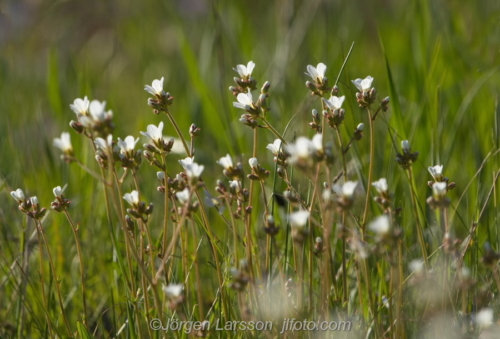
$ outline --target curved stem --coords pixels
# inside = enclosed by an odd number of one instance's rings
[[[370,129],[370,150],[369,169],[367,186],[366,191],[366,197],[364,210],[363,217],[361,225],[362,231],[362,240],[364,240],[366,221],[370,200],[371,187],[373,171],[374,157],[374,120],[373,120],[370,107],[367,107],[368,117]]]

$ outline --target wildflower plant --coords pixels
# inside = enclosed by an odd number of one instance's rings
[[[77,98],[69,106],[77,118],[70,122],[74,135],[64,132],[52,144],[62,152],[61,159],[68,164],[76,163],[100,185],[96,193],[102,194],[112,252],[115,295],[123,294],[125,312],[112,314],[122,325],[107,334],[115,337],[125,328],[129,337],[161,337],[150,325],[167,317],[183,322],[198,321],[204,325],[189,335],[206,336],[216,331],[209,325],[215,316],[225,322],[240,320],[255,322],[267,320],[262,316],[311,319],[329,321],[335,316],[357,320],[356,335],[378,338],[407,338],[411,325],[408,319],[430,317],[435,311],[460,317],[471,312],[466,290],[475,284],[463,262],[473,235],[462,245],[450,217],[453,198],[449,193],[457,185],[444,176],[442,164],[428,167],[432,180],[423,185],[415,179],[414,167],[419,168],[419,153],[412,149],[408,140],[393,148],[392,167],[407,176],[407,187],[373,167],[384,151],[376,140],[376,118],[387,124],[392,144],[403,138],[388,123],[389,98],[380,99],[372,76],[339,83],[345,64],[334,81],[329,81],[326,64],[306,65],[306,92],[312,95],[309,121],[291,134],[272,113],[277,108],[271,100],[271,83],[265,80],[259,89],[258,69],[253,60],[232,68],[238,74],[229,90],[235,98],[230,107],[235,117],[251,135],[247,148],[241,152],[222,150],[212,159],[203,151],[211,147],[207,126],[192,124],[186,129],[177,123],[173,96],[163,88],[170,85],[163,76],[143,88],[149,95],[147,103],[155,115],[145,116],[140,133],[145,141],[140,149],[136,130],[123,139],[113,137],[114,124],[112,111],[106,109],[106,102]],[[47,210],[36,196],[27,197],[21,188],[10,193],[20,209],[36,227],[39,250],[39,280],[33,284],[43,309],[32,311],[51,337],[60,337],[63,330],[68,337],[83,337],[93,329],[104,336],[105,329],[93,317],[91,309],[97,303],[90,295],[89,259],[84,254],[85,244],[92,241],[85,229],[85,222],[75,222],[70,214],[83,200],[57,185],[53,190],[52,212],[65,219],[72,229],[79,266],[79,299],[62,297],[73,292],[58,277],[58,269],[66,258],[53,259],[51,245],[45,237]],[[415,308],[409,301],[418,285],[433,280],[446,293],[438,308],[429,300],[425,307]],[[485,302],[474,322],[462,321],[464,334],[492,326],[494,315]],[[417,192],[420,185],[429,190],[428,211],[434,211],[443,233],[439,244]],[[483,261],[491,270],[500,289],[497,265],[500,255],[489,247],[484,253]],[[73,148],[71,138],[87,138],[87,148]],[[355,102],[366,117],[356,122],[352,110]],[[95,162],[85,165],[83,153],[89,149]],[[166,129],[175,129],[175,138],[163,136]],[[409,196],[410,204],[402,204],[402,191]],[[182,147],[182,159],[173,150],[176,145]],[[273,315],[265,312],[272,306],[279,310]],[[74,307],[79,309],[79,316],[69,315]],[[404,261],[414,258],[408,271]],[[156,189],[149,190],[146,182],[153,182]],[[273,329],[270,336],[277,337],[281,334]],[[47,258],[51,275],[45,273]],[[53,300],[57,302],[57,313],[53,309]]]

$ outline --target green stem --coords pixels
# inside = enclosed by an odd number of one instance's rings
[[[370,150],[369,169],[367,186],[366,191],[366,196],[363,217],[361,225],[362,231],[362,240],[364,240],[365,231],[366,227],[366,222],[370,200],[371,187],[373,171],[374,157],[374,142],[375,144],[374,135],[374,121],[372,117],[371,108],[367,106],[367,110],[370,130]]]
[[[64,213],[70,225],[74,235],[79,261],[80,272],[81,284],[82,297],[83,309],[83,324],[87,327],[87,308],[85,288],[85,278],[83,258],[81,247],[78,235],[78,229],[75,225],[71,217],[68,212],[64,209]]]

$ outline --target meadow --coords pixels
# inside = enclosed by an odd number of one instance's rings
[[[500,2],[492,0],[471,2],[445,1],[235,1],[6,1],[0,5],[0,338],[327,338],[498,338],[500,237],[499,228],[500,123],[499,118]],[[70,133],[71,149],[65,139],[62,133]]]

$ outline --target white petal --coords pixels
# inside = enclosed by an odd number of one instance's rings
[[[385,193],[388,191],[388,187],[387,180],[384,178],[382,178],[377,181],[373,182],[372,183],[372,187],[373,185],[380,194]]]
[[[169,298],[173,298],[180,297],[182,293],[183,289],[183,285],[181,284],[170,284],[166,287],[164,287],[164,291],[167,295]]]
[[[308,220],[310,213],[307,211],[299,211],[293,213],[289,215],[289,220],[291,227],[301,227],[305,226]]]
[[[252,73],[255,66],[255,63],[253,61],[249,61],[246,68],[247,74],[248,75],[250,76]]]
[[[390,220],[388,216],[384,214],[378,217],[373,221],[369,224],[369,229],[381,236],[382,236],[388,233],[390,229]]]
[[[60,187],[62,186],[58,186],[53,189],[53,195],[54,193],[55,197],[60,198],[63,192],[62,188]]]
[[[344,184],[342,187],[342,194],[346,197],[352,197],[353,194],[358,183],[356,182],[348,181],[344,183]]]
[[[254,168],[258,168],[259,164],[259,163],[257,158],[251,158],[250,157],[249,162],[250,167]]]
[[[325,64],[321,63],[319,63],[316,68],[317,73],[321,80],[322,79],[323,79],[327,68]]]
[[[363,90],[363,88],[361,84],[362,83],[362,79],[359,79],[359,78],[355,80],[352,80],[352,82],[357,88],[361,93]]]

